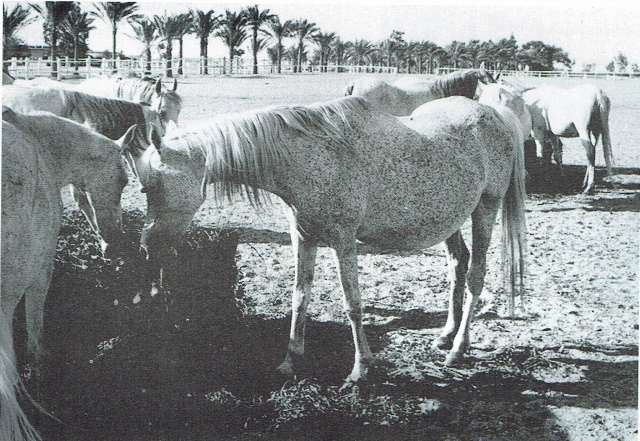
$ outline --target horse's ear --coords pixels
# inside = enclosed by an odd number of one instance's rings
[[[178,79],[174,78],[173,91],[174,93],[177,89],[177,80]]]
[[[499,72],[495,77],[495,81],[498,81],[499,80],[501,76],[501,72]]]
[[[161,78],[158,78],[155,85],[155,90],[157,94],[159,94],[161,93],[162,85]]]
[[[137,128],[137,124],[133,124],[127,131],[117,142],[120,146],[121,154],[128,150],[129,147],[133,142],[135,138],[135,132]]]
[[[479,69],[482,71],[486,70],[485,69],[485,62],[483,61],[480,65]]]
[[[162,143],[162,139],[158,130],[155,124],[151,123],[150,126],[150,134],[149,136],[151,141],[155,148],[159,151],[161,147]]]

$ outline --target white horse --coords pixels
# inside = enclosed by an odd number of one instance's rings
[[[35,440],[39,437],[19,406],[15,396],[21,389],[14,352],[11,326],[15,308],[24,296],[25,301],[28,342],[28,351],[37,376],[43,353],[42,342],[44,305],[53,269],[53,263],[62,214],[61,188],[70,184],[87,192],[92,207],[88,217],[94,229],[111,245],[121,246],[122,230],[121,193],[127,183],[126,167],[121,154],[131,141],[133,130],[129,130],[119,141],[115,142],[90,130],[83,125],[44,112],[23,116],[3,106],[2,139],[2,240],[0,316],[0,435],[5,441]]]
[[[245,188],[258,204],[265,190],[280,197],[288,206],[296,268],[289,347],[279,372],[291,374],[304,351],[305,316],[312,284],[317,247],[321,241],[334,250],[346,308],[351,325],[356,349],[354,367],[347,381],[356,381],[365,376],[373,360],[362,325],[362,310],[358,281],[356,239],[388,249],[422,249],[444,241],[448,252],[452,282],[449,320],[436,345],[451,350],[446,359],[447,365],[459,362],[469,344],[469,328],[475,303],[483,287],[486,268],[486,254],[498,210],[503,206],[503,254],[513,292],[524,261],[525,234],[524,217],[524,162],[520,132],[493,109],[461,96],[430,102],[418,117],[397,118],[378,110],[361,97],[347,97],[321,104],[270,109],[215,119],[205,125],[178,129],[162,139],[152,134],[153,143],[143,157],[148,166],[140,168],[141,181],[148,196],[148,215],[141,242],[151,261],[162,262],[185,231],[205,197],[208,184],[215,184],[215,196],[221,199]],[[470,255],[459,229],[470,216],[473,221],[473,247]],[[463,306],[465,284],[470,288]]]
[[[594,190],[595,168],[595,146],[601,136],[607,175],[612,175],[613,158],[609,127],[610,100],[604,92],[596,86],[591,84],[585,84],[568,89],[559,88],[554,86],[544,86],[532,88],[519,88],[512,85],[512,89],[521,93],[532,115],[532,135],[536,143],[538,154],[542,156],[544,162],[551,162],[551,155],[544,145],[546,139],[551,142],[554,157],[559,166],[562,167],[562,150],[559,137],[579,138],[585,149],[588,164],[583,183],[583,193],[590,193]]]
[[[137,126],[133,140],[125,156],[132,173],[137,177],[137,162],[149,143],[148,135],[152,125],[156,127],[163,133],[166,129],[159,116],[158,110],[153,110],[147,105],[135,102],[118,99],[106,98],[62,88],[37,88],[14,86],[4,86],[3,91],[3,104],[18,112],[47,111],[59,116],[82,123],[99,133],[111,139],[120,139],[131,126]],[[81,191],[74,189],[73,194],[81,210],[86,212],[88,208],[88,201]],[[40,83],[45,84],[59,82],[48,80]]]
[[[103,77],[98,77],[90,78],[73,87],[74,89],[82,92],[89,93],[106,97],[125,99],[135,101],[148,102],[155,110],[156,108],[164,125],[171,121],[177,125],[182,105],[182,99],[177,93],[177,81],[175,78],[171,90],[163,86],[160,78],[156,79],[147,77],[139,78],[121,78],[116,76],[111,78]]]
[[[395,116],[406,116],[411,114],[416,108],[425,103],[441,98],[453,96],[464,96],[471,99],[475,97],[478,84],[488,84],[496,83],[490,73],[482,67],[478,69],[471,69],[458,71],[442,76],[433,77],[426,80],[410,77],[402,78],[391,84],[375,78],[361,78],[350,82],[347,86],[345,95],[360,96],[368,100],[379,109]]]

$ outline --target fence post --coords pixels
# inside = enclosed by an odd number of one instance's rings
[[[11,60],[11,69],[13,72],[16,77],[17,75],[17,59],[16,57],[12,57]]]
[[[90,78],[91,74],[90,75],[91,62],[91,58],[88,54],[86,60],[85,58],[86,74],[86,78]]]
[[[29,66],[30,58],[26,58],[24,59],[25,71],[25,80],[29,80],[30,78]]]

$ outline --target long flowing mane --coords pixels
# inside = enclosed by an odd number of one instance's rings
[[[118,139],[134,124],[138,125],[134,141],[130,147],[133,156],[137,157],[143,154],[149,144],[147,137],[148,129],[141,104],[123,100],[100,97],[80,92],[64,90],[59,91],[71,117],[75,111],[98,132],[111,139]]]
[[[177,129],[163,140],[163,145],[180,144],[185,147],[191,158],[200,157],[205,166],[202,186],[203,198],[207,184],[213,183],[216,200],[230,199],[237,194],[246,194],[253,203],[260,206],[269,201],[268,195],[258,189],[269,187],[277,175],[279,164],[286,160],[290,147],[286,141],[292,137],[305,137],[326,142],[326,149],[347,149],[345,135],[354,114],[364,115],[371,110],[371,105],[364,99],[357,97],[345,97],[328,102],[302,106],[272,107],[248,113],[221,116],[202,125]],[[142,158],[141,176],[144,180],[152,173],[149,168],[151,157],[156,151],[151,146]]]
[[[125,99],[140,101],[150,103],[155,93],[155,80],[147,77],[140,78],[135,78],[118,79],[113,86],[115,92],[118,97]],[[179,106],[181,106],[182,100],[180,96],[174,91],[163,89],[161,93],[163,99],[166,99]]]
[[[468,69],[470,70],[458,71],[439,77],[434,78],[431,80],[432,84],[432,89],[441,92],[444,97],[454,96],[458,95],[473,99],[480,76],[479,71],[475,69]]]

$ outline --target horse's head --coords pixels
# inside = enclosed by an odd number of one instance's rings
[[[485,69],[484,62],[482,62],[480,67],[476,72],[477,77],[479,82],[485,85],[492,84],[497,82],[491,74],[490,72]]]
[[[148,259],[160,266],[186,231],[195,213],[204,200],[203,183],[204,169],[197,167],[179,138],[161,139],[157,131],[152,129],[151,134],[152,144],[143,155],[139,171],[143,191],[147,197],[147,217],[141,239],[141,250],[147,253]]]
[[[119,252],[122,245],[122,219],[121,198],[122,192],[128,181],[123,155],[134,139],[136,126],[132,126],[123,137],[116,141],[112,141],[104,137],[95,137],[92,143],[92,163],[100,166],[85,167],[88,172],[84,174],[83,181],[79,187],[87,193],[87,205],[81,207],[85,213],[92,227],[103,239],[103,249],[108,244],[113,252]]]
[[[161,80],[159,77],[155,84],[153,103],[164,125],[171,121],[173,121],[177,126],[180,110],[181,112],[181,97],[176,93],[177,87],[177,80],[174,79],[172,90],[163,89]]]

